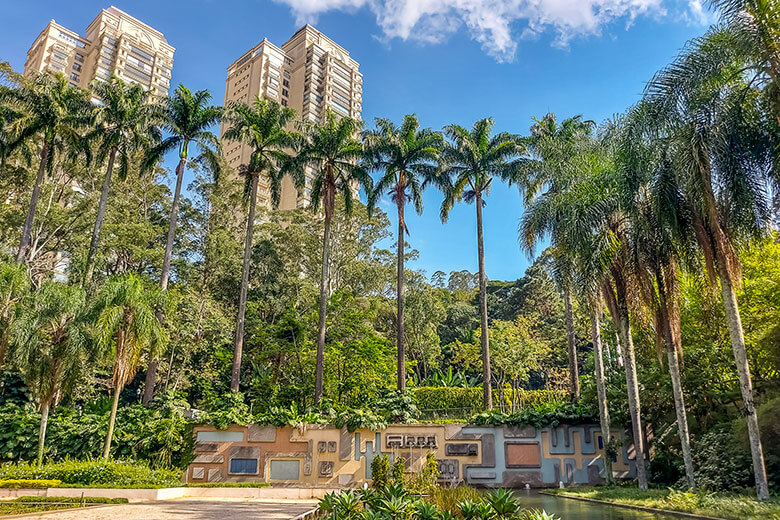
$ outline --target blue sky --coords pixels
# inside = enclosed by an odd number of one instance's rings
[[[437,129],[451,122],[469,126],[480,117],[493,116],[497,130],[527,133],[532,117],[555,111],[561,118],[580,113],[599,122],[624,110],[637,100],[647,80],[676,55],[683,43],[707,30],[708,17],[698,0],[287,0],[271,1],[206,0],[176,1],[114,0],[116,6],[163,32],[176,49],[172,84],[182,83],[193,89],[209,88],[218,104],[223,101],[226,66],[265,37],[281,46],[303,22],[309,22],[346,48],[359,63],[364,77],[363,118],[386,117],[399,121],[405,114],[415,112],[423,125]],[[461,203],[454,208],[446,225],[438,220],[441,195],[430,189],[426,194],[424,215],[407,215],[408,241],[421,254],[410,267],[427,271],[476,270],[475,207]],[[110,3],[85,0],[72,1],[3,2],[0,59],[9,61],[16,70],[22,70],[27,49],[51,18],[82,35],[87,24]],[[517,245],[516,230],[523,203],[515,188],[494,185],[484,214],[487,277],[510,280],[521,276],[530,261]],[[393,208],[384,205],[389,214],[395,230]]]

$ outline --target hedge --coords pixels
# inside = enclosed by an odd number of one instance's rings
[[[459,418],[466,419],[479,412],[484,411],[483,400],[483,391],[481,387],[416,387],[411,390],[415,400],[424,418]],[[566,395],[565,391],[529,390],[520,389],[516,397],[521,409],[527,407],[549,402],[560,402],[566,400]],[[508,386],[504,392],[503,399],[500,399],[498,391],[494,389],[493,393],[494,407],[508,411],[512,411],[512,390]]]
[[[39,466],[31,463],[11,463],[0,466],[0,479],[7,480],[60,480],[63,486],[130,487],[173,487],[181,484],[181,471],[177,470],[151,468],[145,464],[123,461],[101,460],[80,461],[68,460],[56,463],[50,463]]]
[[[5,480],[0,480],[0,488],[23,489],[44,489],[52,487],[57,487],[61,484],[61,480],[21,479],[9,479]]]

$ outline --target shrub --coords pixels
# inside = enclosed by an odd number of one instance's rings
[[[420,473],[415,475],[409,480],[408,487],[411,492],[421,494],[428,494],[434,491],[438,486],[437,482],[439,475],[437,460],[433,452],[429,452],[426,456],[426,460]]]
[[[466,419],[472,415],[483,410],[483,396],[481,387],[417,387],[412,389],[412,395],[425,419],[436,419],[440,417]],[[559,391],[535,390],[521,390],[515,395],[522,409],[551,401],[556,402],[564,400],[566,396],[565,392]],[[512,391],[509,387],[503,392],[503,398],[494,390],[494,401],[499,409],[512,410]]]
[[[372,459],[371,467],[373,486],[378,489],[382,489],[387,486],[389,479],[389,460],[387,455],[382,455]]]
[[[58,463],[51,463],[40,466],[24,462],[0,466],[0,479],[51,480],[59,480],[64,485],[94,486],[101,487],[167,487],[180,485],[181,472],[177,470],[152,468],[146,464],[129,462],[106,460],[88,460],[84,461],[66,460]]]
[[[90,497],[63,497],[49,496],[45,497],[37,496],[25,496],[23,497],[19,497],[14,500],[16,502],[57,502],[62,503],[64,502],[77,504],[79,503],[102,504],[125,504],[129,502],[127,498]]]
[[[406,461],[404,457],[399,457],[395,458],[392,468],[392,478],[393,482],[397,485],[403,485],[405,481]]]
[[[45,489],[51,487],[57,487],[61,484],[61,480],[39,480],[11,479],[6,480],[0,480],[0,488],[23,489]]]
[[[533,426],[537,428],[554,427],[561,423],[576,424],[598,422],[598,416],[592,407],[581,402],[576,404],[564,401],[551,401],[553,402],[540,403],[511,414],[507,414],[497,411],[482,412],[472,417],[470,422],[474,424],[487,425]]]

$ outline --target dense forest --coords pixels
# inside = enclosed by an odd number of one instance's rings
[[[561,119],[550,113],[517,125],[516,133],[494,132],[490,118],[433,132],[408,115],[398,126],[381,118],[371,126],[325,113],[320,124],[297,124],[293,111],[265,99],[249,105],[213,106],[208,92],[179,88],[166,100],[153,100],[139,87],[114,79],[96,84],[90,93],[69,87],[64,77],[20,76],[4,64],[0,92],[0,424],[0,458],[7,460],[103,456],[131,457],[179,467],[188,462],[189,426],[199,420],[222,426],[255,420],[284,424],[331,421],[353,428],[396,421],[446,420],[543,424],[568,419],[601,421],[607,439],[610,425],[628,428],[647,460],[638,481],[716,488],[756,485],[760,499],[779,485],[780,462],[780,245],[777,238],[780,122],[777,52],[780,14],[774,4],[745,3],[760,14],[722,1],[722,20],[651,81],[642,100],[623,115],[599,125],[578,116]],[[458,202],[471,203],[476,213],[479,260],[472,270],[427,273],[407,269],[405,262],[419,255],[403,218],[405,207],[446,221],[448,211]],[[519,254],[534,258],[523,277],[514,281],[487,281],[482,250],[482,211],[490,212],[489,186],[502,181],[519,188],[526,206],[518,226]],[[258,180],[268,182],[276,198],[284,175],[303,187],[305,168],[316,170],[310,208],[282,211],[255,207]],[[252,147],[251,161],[234,172],[222,160],[214,125],[228,122],[228,137]],[[423,189],[441,191],[442,208],[422,208]],[[400,215],[397,231],[377,205],[384,196]],[[162,157],[178,158],[175,172],[162,168]]]

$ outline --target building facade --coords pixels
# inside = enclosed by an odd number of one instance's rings
[[[359,64],[349,56],[349,52],[310,25],[305,25],[280,47],[265,39],[243,55],[228,67],[225,94],[225,104],[232,102],[252,103],[256,97],[274,100],[295,109],[300,119],[318,122],[327,108],[342,116],[360,119],[362,108],[362,76],[359,72]],[[306,188],[298,191],[288,177],[282,183],[280,209],[292,209],[306,206],[310,201],[311,173],[307,172]],[[228,164],[235,169],[248,162],[251,149],[243,143],[224,142],[224,152]],[[271,209],[271,195],[267,179],[261,179],[258,188],[258,204]],[[222,133],[228,128],[223,122]]]
[[[221,430],[208,426],[194,427],[195,457],[186,474],[187,482],[264,482],[279,486],[328,489],[360,486],[372,480],[371,466],[374,458],[387,455],[391,462],[403,456],[408,474],[420,473],[429,452],[436,456],[440,482],[451,484],[465,483],[476,486],[521,488],[527,485],[533,487],[602,483],[605,475],[603,459],[606,455],[600,426],[595,424],[563,424],[545,428],[455,424],[394,424],[381,431],[362,429],[351,432],[331,425],[306,424],[299,428],[260,425],[234,426]],[[635,452],[624,433],[615,429],[612,436],[624,445],[612,458],[613,476],[620,479],[635,477]]]
[[[86,88],[95,79],[108,80],[113,74],[127,82],[140,84],[160,96],[168,95],[173,65],[174,48],[168,44],[164,34],[112,6],[101,11],[85,30],[87,35],[83,36],[58,24],[53,19],[36,39],[28,52],[24,70],[26,74],[35,71],[55,74],[60,73],[69,79],[71,85]]]

